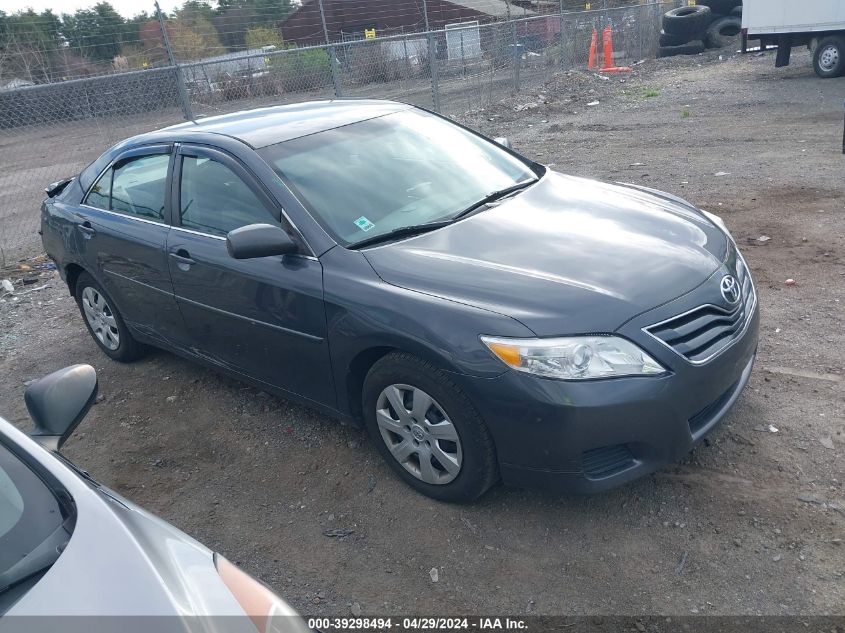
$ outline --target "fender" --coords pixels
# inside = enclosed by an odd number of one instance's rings
[[[355,416],[360,391],[357,386],[377,359],[392,350],[411,353],[456,375],[492,378],[505,373],[506,367],[485,348],[477,336],[491,332],[501,336],[532,337],[535,333],[515,319],[485,309],[390,284],[380,279],[361,252],[335,247],[321,257],[324,267],[324,295],[326,303],[327,333],[338,408],[341,412]]]

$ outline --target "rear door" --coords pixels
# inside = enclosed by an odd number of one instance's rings
[[[247,260],[235,260],[228,255],[225,236],[232,229],[255,223],[275,224],[295,233],[277,204],[253,175],[234,157],[217,149],[201,146],[182,145],[178,150],[174,173],[172,230],[167,247],[171,275],[177,300],[191,336],[194,351],[214,362],[268,384],[330,406],[336,405],[328,354],[321,264],[316,258],[305,255],[274,256]]]
[[[84,262],[112,298],[127,324],[133,329],[175,346],[180,346],[185,340],[184,324],[175,301],[165,248],[169,229],[170,204],[169,183],[173,160],[171,145],[151,145],[130,150],[120,155],[99,177],[91,187],[77,210],[75,230],[80,233]]]

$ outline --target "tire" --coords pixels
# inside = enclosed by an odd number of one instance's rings
[[[705,31],[710,20],[711,12],[710,8],[702,5],[689,6],[673,9],[665,13],[662,20],[662,28],[665,33],[677,36],[686,36],[688,41],[696,39],[700,39]]]
[[[75,298],[84,322],[94,341],[107,356],[119,362],[131,362],[141,356],[142,348],[132,337],[113,301],[92,276],[83,271],[77,279],[75,286]]]
[[[367,430],[387,463],[407,484],[422,494],[441,501],[468,502],[477,499],[498,480],[498,470],[493,441],[479,414],[464,393],[453,383],[448,374],[430,363],[409,354],[396,352],[388,354],[373,365],[364,382],[362,399]],[[425,402],[423,413],[412,411],[417,402]],[[406,456],[403,461],[394,455],[394,451]]]
[[[690,40],[687,36],[678,36],[666,33],[663,31],[661,31],[659,39],[659,47],[673,46],[677,46],[685,44]]]
[[[739,4],[731,10],[730,15],[741,19],[743,14],[743,5]]]
[[[708,28],[705,35],[705,45],[709,48],[721,48],[729,46],[733,43],[736,37],[740,35],[741,31],[741,19],[734,16],[727,16],[714,21]]]
[[[841,76],[845,71],[845,38],[838,36],[829,36],[820,40],[813,53],[813,66],[816,73],[820,78],[832,78]]]
[[[701,53],[705,50],[703,42],[699,40],[687,43],[687,44],[676,46],[667,46],[659,47],[658,52],[658,57],[669,57],[679,55],[693,55]]]
[[[708,30],[712,24],[717,21],[725,17],[725,15],[711,13],[711,19],[708,25]],[[713,48],[718,48],[709,44],[707,38],[707,31],[706,29],[701,39],[704,43],[706,49]]]
[[[741,6],[742,2],[741,0],[699,0],[698,4],[709,7],[713,13],[720,14],[730,14],[737,6]]]

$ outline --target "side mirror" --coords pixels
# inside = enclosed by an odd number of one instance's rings
[[[512,149],[511,143],[509,139],[506,137],[497,137],[493,139],[495,143],[496,143],[508,149]]]
[[[230,256],[236,259],[248,259],[279,255],[283,255],[296,253],[298,249],[295,243],[281,227],[268,224],[252,224],[230,231],[227,235],[227,249]]]
[[[80,364],[61,369],[42,378],[31,384],[25,391],[25,404],[34,423],[34,430],[30,435],[43,446],[48,449],[58,451],[85,416],[95,401],[98,385],[96,371],[90,365]]]

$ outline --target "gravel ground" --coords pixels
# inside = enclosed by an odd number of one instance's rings
[[[804,55],[794,55],[791,68],[775,70],[772,56],[709,55],[644,62],[624,81],[575,72],[556,77],[542,93],[526,94],[459,118],[491,134],[509,136],[517,149],[564,172],[644,184],[676,193],[723,217],[745,252],[756,281],[763,310],[759,360],[748,388],[731,414],[689,458],[629,486],[593,497],[569,497],[497,487],[473,506],[444,505],[415,494],[393,477],[363,433],[159,351],[132,365],[115,364],[98,352],[60,281],[48,270],[0,301],[0,411],[13,422],[25,427],[24,382],[70,363],[89,362],[99,370],[102,397],[65,452],[102,482],[167,519],[264,580],[302,612],[317,615],[439,613],[583,614],[842,614],[845,603],[845,504],[844,367],[845,201],[842,190],[842,80],[818,80]],[[323,535],[332,528],[352,531],[340,539]],[[3,273],[21,283],[32,271]]]

